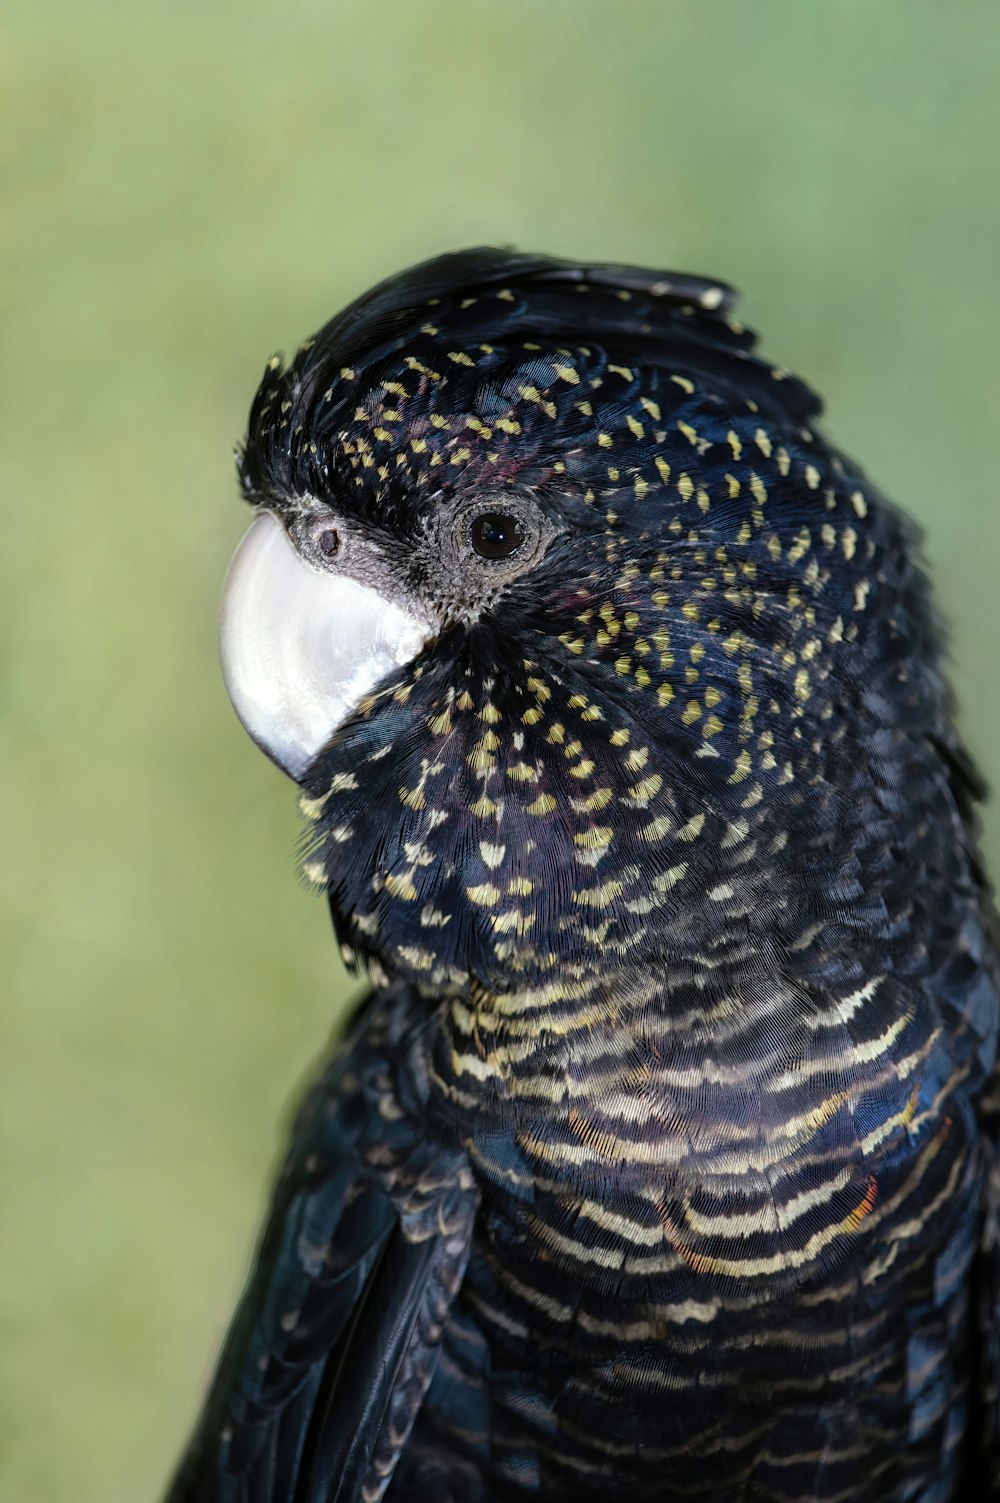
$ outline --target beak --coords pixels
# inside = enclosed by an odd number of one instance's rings
[[[223,677],[236,713],[251,737],[296,782],[365,695],[391,673],[414,659],[433,634],[432,623],[415,609],[408,609],[349,576],[313,567],[298,554],[276,515],[262,510],[240,542],[228,570],[222,594],[219,637]]]

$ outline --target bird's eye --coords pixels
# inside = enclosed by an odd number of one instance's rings
[[[488,559],[504,559],[514,553],[524,543],[524,532],[519,520],[515,515],[498,511],[479,514],[472,523],[469,536],[474,550],[481,556]]]
[[[328,558],[332,558],[338,553],[340,546],[340,538],[335,528],[327,527],[316,536],[316,544],[320,552]]]
[[[450,592],[468,590],[493,592],[532,569],[542,556],[556,530],[532,495],[504,492],[478,495],[459,506],[449,519],[446,510],[442,519],[450,523],[450,537],[441,537],[442,562],[459,573],[449,583]]]

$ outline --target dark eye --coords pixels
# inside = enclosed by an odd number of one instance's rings
[[[518,518],[510,513],[488,512],[480,515],[472,522],[469,534],[474,550],[483,557],[490,559],[500,559],[508,557],[520,547],[524,540],[524,533]]]
[[[328,557],[334,557],[339,550],[340,540],[337,531],[333,528],[326,528],[317,535],[316,544],[321,553]]]

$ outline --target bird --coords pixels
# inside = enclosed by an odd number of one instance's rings
[[[334,317],[289,359],[268,362],[236,458],[242,495],[255,514],[227,575],[219,627],[225,684],[249,735],[298,785],[304,878],[327,898],[341,955],[369,987],[306,1090],[246,1289],[168,1497],[173,1503],[497,1503],[697,1500],[701,1503],[893,1503],[1000,1498],[1000,1136],[998,927],[978,842],[983,784],[956,731],[943,634],[915,527],[817,427],[821,403],[807,384],[761,355],[727,284],[706,277],[483,248],[440,255],[378,285]]]

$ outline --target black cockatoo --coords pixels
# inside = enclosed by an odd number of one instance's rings
[[[222,650],[229,691],[250,734],[301,785],[306,876],[327,893],[343,955],[373,986],[302,1107],[264,1236],[199,1426],[170,1493],[173,1503],[557,1503],[561,1500],[930,1503],[998,1496],[998,987],[994,921],[976,848],[977,778],[954,733],[936,620],[910,525],[813,426],[820,404],[804,383],[759,357],[724,285],[695,277],[480,249],[438,258],[379,286],[330,321],[287,365],[272,359],[254,402],[238,471],[256,518],[234,558],[223,601]]]

